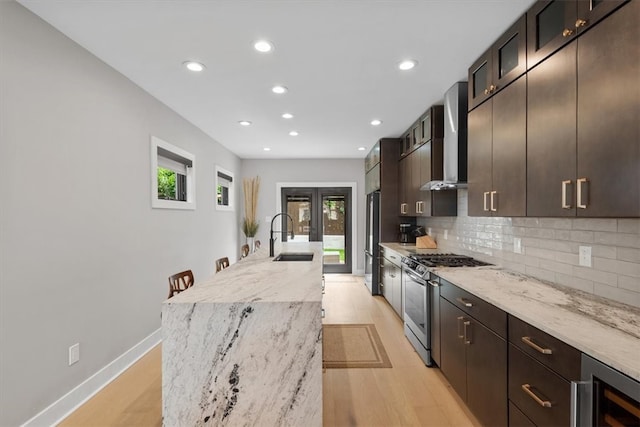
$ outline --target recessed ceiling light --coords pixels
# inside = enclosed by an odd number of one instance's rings
[[[182,64],[189,70],[195,72],[200,72],[204,70],[205,66],[202,64],[198,62],[192,61],[187,61]]]
[[[241,120],[243,121],[239,121],[238,123],[243,126],[249,126],[253,123],[251,121]]]
[[[292,131],[288,133],[290,134],[288,135],[293,136],[297,136],[300,134],[296,131]]]
[[[417,65],[418,62],[415,60],[409,59],[411,60],[405,60],[399,63],[398,66],[399,69],[404,71],[409,70],[413,68]]]
[[[282,116],[282,118],[286,119],[290,119],[294,117],[293,114],[289,113],[283,113]]]
[[[258,51],[263,53],[267,53],[273,50],[274,47],[272,43],[266,40],[259,40],[254,43],[254,49]]]
[[[358,147],[358,150],[360,151],[364,151],[367,149],[364,147]]]
[[[271,148],[267,147],[264,147],[263,150],[266,151],[271,151]]]
[[[373,126],[380,126],[378,125],[382,124],[382,121],[378,119],[375,119],[370,122],[370,124]]]
[[[284,86],[277,85],[272,88],[272,91],[277,94],[283,94],[287,92],[289,90]]]

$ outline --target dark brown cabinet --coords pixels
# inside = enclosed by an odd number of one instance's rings
[[[536,2],[527,12],[527,68],[530,69],[582,33],[586,31],[614,10],[627,1],[625,0],[545,0]]]
[[[443,106],[437,105],[429,108],[413,126],[408,133],[413,149],[400,160],[401,192],[400,214],[404,216],[451,216],[457,214],[457,190],[437,191],[421,191],[420,188],[426,183],[433,180],[441,180],[443,176],[443,149],[444,123],[444,111]]]
[[[468,113],[468,211],[470,216],[526,216],[527,164],[527,76],[522,76],[495,96],[475,109]]]
[[[467,404],[469,408],[484,426],[507,426],[507,356],[506,341],[444,298],[440,299],[441,340],[441,370],[458,394]]]
[[[526,425],[526,419],[533,425],[570,425],[570,405],[571,397],[570,382],[579,380],[581,375],[581,353],[576,349],[519,319],[509,315],[509,379],[508,394],[510,403],[509,422],[511,426]]]
[[[528,72],[527,123],[527,216],[540,216],[640,217],[640,136],[640,88],[637,83],[640,72],[640,2],[631,1]]]
[[[525,72],[527,68],[526,59],[526,19],[523,15],[470,67],[468,75],[469,82],[468,89],[468,108],[470,111],[502,89]]]

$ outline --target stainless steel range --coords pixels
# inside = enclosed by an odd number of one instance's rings
[[[430,271],[434,267],[474,267],[491,265],[467,256],[454,254],[413,254],[408,257],[402,257],[402,277],[404,293],[404,324],[405,335],[416,350],[427,366],[433,366],[433,361],[431,353],[432,345],[432,331],[434,323],[438,321],[438,311],[439,285],[437,276]]]

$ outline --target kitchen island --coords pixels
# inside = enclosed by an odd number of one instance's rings
[[[276,246],[276,255],[281,252],[314,252],[313,261],[274,262],[268,255],[268,249],[262,249],[163,303],[162,314],[163,353],[162,357],[163,423],[167,426],[228,425],[293,425],[322,426],[322,330],[321,311],[322,289],[322,243],[285,243]]]

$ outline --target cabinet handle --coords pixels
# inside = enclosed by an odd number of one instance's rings
[[[567,185],[571,185],[572,181],[570,180],[564,180],[566,181],[562,181],[562,208],[565,209],[571,209],[571,205],[567,202]]]
[[[577,179],[577,207],[582,209],[586,209],[588,204],[584,203],[583,205],[582,194],[582,184],[587,184],[588,182],[587,178],[581,178]]]
[[[484,192],[483,195],[483,210],[485,211],[489,211],[487,200],[487,196],[491,193],[489,192]]]
[[[552,403],[551,402],[547,400],[543,400],[539,397],[531,390],[531,386],[528,384],[523,384],[521,387],[524,392],[528,395],[541,406],[546,408],[550,408],[552,407]]]
[[[469,321],[465,321],[463,325],[464,325],[464,343],[468,345],[472,344],[471,330],[470,325],[471,327],[471,322]],[[469,326],[469,331],[468,329]]]
[[[491,191],[490,193],[491,197],[491,201],[490,203],[491,209],[489,209],[493,212],[496,212],[497,210],[497,209],[494,205],[494,195],[495,195],[497,199],[497,191]]]
[[[407,212],[407,205],[406,203],[402,203],[401,206],[401,214],[406,214]]]
[[[393,255],[388,256],[390,257],[390,258],[395,260],[397,258]]]
[[[323,307],[321,310],[321,318],[325,318],[325,310]]]
[[[494,85],[490,85],[489,89],[489,93],[493,93],[497,88],[498,87]]]
[[[422,213],[420,207],[421,202],[416,202],[416,213]]]
[[[487,95],[491,92],[489,90],[487,87],[484,91],[484,94]]]
[[[531,337],[527,336],[525,336],[521,337],[521,339],[525,344],[542,354],[549,355],[553,354],[553,351],[550,349],[541,347],[534,342],[532,341]]]
[[[564,29],[562,33],[562,36],[566,38],[567,37],[571,36],[574,32],[573,30],[569,29]]]
[[[461,331],[461,326],[464,320],[464,317],[460,316],[461,317],[457,317],[457,328],[458,338],[459,338],[463,339],[464,337],[463,333]]]
[[[439,283],[429,280],[428,279],[427,283],[434,287],[438,287],[440,286]]]
[[[473,307],[473,304],[470,302],[461,297],[455,299],[462,304],[466,307]]]
[[[586,20],[581,19],[577,19],[575,25],[576,29],[577,28],[585,27],[588,23],[588,21]]]

